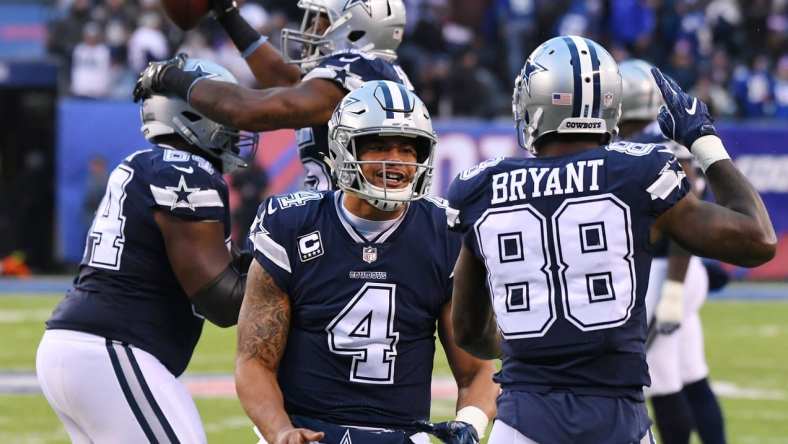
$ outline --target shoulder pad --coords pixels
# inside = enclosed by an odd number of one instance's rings
[[[275,196],[270,199],[271,204],[275,202],[277,209],[286,209],[296,207],[301,207],[307,205],[307,202],[321,200],[325,196],[325,192],[309,191],[304,190],[288,194]]]
[[[227,195],[226,186],[222,177],[216,171],[211,164],[201,157],[187,152],[174,150],[163,150],[163,154],[151,158],[151,169],[148,175],[150,192],[156,205],[174,214],[192,219],[206,219],[219,220],[223,218]]]
[[[494,158],[483,161],[478,164],[471,167],[461,172],[458,176],[459,180],[467,181],[483,172],[485,170],[498,164],[506,158],[503,156],[499,156]]]
[[[389,80],[404,84],[412,88],[406,76],[401,69],[397,69],[389,62],[366,52],[354,51],[340,51],[332,54],[324,59],[304,77],[303,81],[315,78],[321,78],[334,81],[349,92],[358,88],[365,82],[375,80]]]
[[[621,140],[605,146],[605,150],[618,152],[634,156],[648,156],[653,150],[659,146],[659,145],[652,143],[640,143]]]

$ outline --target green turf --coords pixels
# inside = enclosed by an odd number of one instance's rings
[[[788,302],[709,302],[702,310],[706,340],[706,349],[713,381],[723,381],[749,391],[753,399],[745,399],[740,396],[721,398],[730,442],[748,444],[788,444],[788,356],[785,352],[788,341]],[[0,371],[33,371],[36,346],[43,330],[43,323],[59,297],[0,297],[0,335],[3,339],[0,349]],[[43,398],[36,395],[0,395],[0,443],[53,443],[68,442],[65,432]],[[235,399],[201,398],[196,401],[211,442],[252,442],[253,438],[246,417]],[[235,346],[235,330],[208,326],[188,371],[193,372],[231,372]],[[453,403],[449,401],[436,401],[433,405],[433,419],[443,419],[453,415]],[[436,375],[450,375],[442,354],[436,360]],[[774,395],[781,399],[763,399]]]

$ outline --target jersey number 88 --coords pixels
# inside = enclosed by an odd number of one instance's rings
[[[556,298],[561,297],[564,318],[582,331],[592,331],[620,326],[629,319],[635,299],[635,279],[630,208],[612,194],[566,199],[549,220],[530,204],[488,209],[474,225],[480,250],[488,271],[488,282],[499,327],[504,337],[508,339],[541,337],[545,335],[557,318]],[[554,261],[557,265],[557,274],[551,271]]]

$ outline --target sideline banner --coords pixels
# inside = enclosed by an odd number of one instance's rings
[[[87,176],[87,163],[94,156],[103,156],[111,168],[135,151],[149,146],[140,133],[139,107],[132,103],[63,99],[59,105],[57,153],[57,202],[59,251],[57,256],[67,262],[77,262],[81,259],[86,229],[81,217],[82,202]],[[733,270],[738,278],[788,279],[788,148],[788,125],[778,120],[767,123],[721,122],[718,128],[734,161],[762,195],[776,228],[782,239],[778,258],[765,266],[754,270]],[[497,156],[527,156],[517,143],[513,124],[506,121],[449,120],[436,122],[439,142],[436,154],[433,193],[444,194],[451,180],[461,171],[487,159]],[[263,133],[256,161],[266,168],[271,178],[269,193],[280,193],[299,189],[302,178],[302,170],[298,158],[294,133],[288,130]]]

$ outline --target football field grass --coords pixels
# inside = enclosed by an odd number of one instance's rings
[[[788,301],[766,302],[713,301],[706,304],[702,311],[706,341],[706,351],[713,381],[720,394],[730,443],[757,444],[788,444],[788,314]],[[61,296],[0,296],[0,374],[33,373],[36,348],[43,330],[43,322]],[[0,443],[66,443],[69,438],[42,396],[37,393],[0,393]],[[198,397],[196,401],[210,442],[225,443],[250,443],[255,441],[250,425],[237,400],[231,397]],[[222,330],[207,324],[188,372],[231,374],[235,347],[235,329]],[[452,400],[434,401],[432,412],[434,421],[453,417],[454,406]],[[451,377],[442,353],[436,358],[435,377]]]

